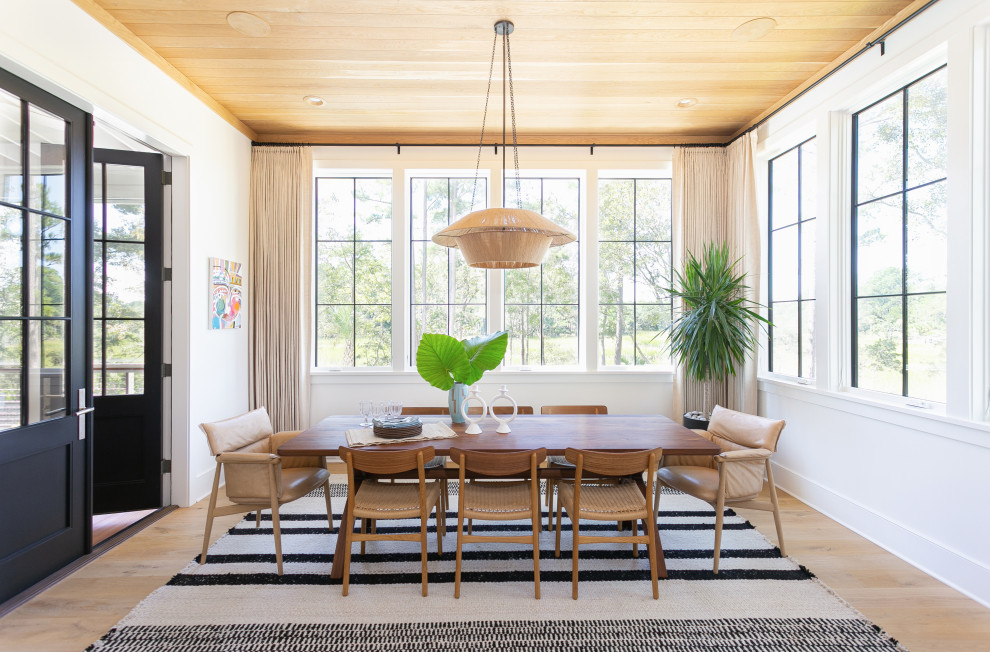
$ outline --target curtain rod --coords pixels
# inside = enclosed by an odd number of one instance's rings
[[[252,146],[260,147],[275,146],[343,147],[465,147],[478,148],[479,144],[467,143],[404,143],[400,142],[388,143],[323,143],[301,142],[270,142],[252,141]],[[651,147],[720,147],[726,145],[722,143],[680,143],[658,144],[654,143],[642,144],[625,143],[621,144],[597,143],[556,143],[550,144],[528,143],[519,143],[517,147],[575,148],[606,148],[637,147],[642,148]],[[488,143],[481,147],[501,147],[502,143]]]

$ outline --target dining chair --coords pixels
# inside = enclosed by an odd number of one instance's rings
[[[608,414],[607,406],[602,405],[547,405],[541,407],[541,415],[570,415],[581,414],[585,415]],[[558,483],[556,479],[548,479],[546,483],[546,504],[548,508],[548,520],[547,527],[548,531],[552,529],[552,521],[554,513],[554,501],[555,489]],[[571,469],[575,467],[563,456],[548,456],[548,463],[550,468],[562,468]]]
[[[348,596],[351,547],[355,541],[362,543],[375,540],[396,541],[417,541],[421,542],[422,595],[427,596],[427,524],[430,513],[436,509],[437,554],[442,554],[442,538],[445,533],[445,515],[441,509],[441,483],[437,481],[427,483],[424,464],[436,454],[433,447],[397,451],[365,450],[340,447],[337,454],[346,463],[348,479],[348,498],[339,536],[346,536],[342,596]],[[378,520],[404,519],[420,517],[421,524],[419,533],[380,534],[364,531],[354,532],[355,518]],[[418,472],[418,483],[385,483],[376,478],[368,478],[356,485],[355,471],[381,476],[414,470]]]
[[[616,453],[611,453],[567,448],[565,458],[575,466],[575,483],[560,483],[558,490],[555,556],[560,557],[561,510],[566,511],[572,523],[573,545],[572,596],[576,601],[578,593],[579,548],[580,544],[615,542],[633,544],[633,557],[637,556],[639,543],[647,544],[654,600],[658,599],[656,535],[656,525],[650,500],[658,463],[662,455],[662,449]],[[604,521],[632,521],[633,534],[582,536],[579,529],[581,519]],[[585,472],[621,479],[618,483],[610,485],[598,484],[584,484],[582,480]],[[638,484],[626,476],[641,476],[646,473],[646,492],[641,491]],[[642,521],[645,535],[638,535],[637,521]]]
[[[712,412],[707,431],[697,430],[693,431],[722,447],[722,453],[713,457],[685,456],[667,456],[658,472],[658,482],[664,485],[701,499],[714,507],[716,516],[713,573],[718,574],[722,528],[725,507],[756,509],[773,512],[781,555],[785,555],[782,526],[770,461],[785,424],[784,420],[774,420],[716,406]],[[764,472],[768,483],[770,502],[756,500],[764,487]],[[654,512],[658,517],[660,491],[654,497]]]
[[[271,509],[278,575],[283,575],[283,568],[280,533],[279,507],[304,496],[319,487],[323,487],[330,531],[333,532],[333,517],[329,486],[330,477],[324,456],[295,456],[282,458],[277,453],[279,446],[298,435],[299,431],[274,432],[266,407],[261,407],[247,413],[220,421],[199,425],[206,435],[212,453],[216,459],[216,470],[207,515],[203,547],[200,564],[206,563],[212,525],[215,517],[244,512],[256,512],[256,527],[260,526],[261,510]],[[227,497],[233,504],[217,507],[221,470],[226,478],[225,490]]]
[[[459,466],[459,495],[455,581],[454,597],[459,599],[462,562],[462,547],[464,543],[478,542],[499,543],[532,543],[533,549],[535,597],[540,599],[539,540],[541,525],[538,467],[546,458],[546,448],[509,452],[480,452],[451,448],[450,456]],[[473,534],[464,530],[464,519],[503,521],[528,519],[532,522],[532,534],[496,536]],[[490,478],[502,478],[526,474],[526,479],[518,481],[481,481],[468,483],[465,478],[467,472]]]

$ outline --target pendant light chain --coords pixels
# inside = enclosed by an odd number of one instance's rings
[[[483,117],[480,141],[478,151],[470,211],[474,212],[475,201],[480,169],[480,161],[484,144],[485,127],[486,123],[492,81],[493,77],[494,63],[498,35],[497,32],[493,39],[493,43],[487,89]]]
[[[506,47],[508,70],[509,91],[511,115],[514,168],[516,180],[517,202],[519,210],[522,210],[521,184],[518,151],[516,120],[516,115],[514,103],[514,95],[512,71],[511,58],[511,51],[509,35],[507,32],[504,36]]]

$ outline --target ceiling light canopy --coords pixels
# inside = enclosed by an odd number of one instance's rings
[[[751,41],[759,39],[765,36],[777,27],[777,22],[773,18],[767,17],[760,17],[743,23],[736,28],[732,33],[732,39],[739,41]]]
[[[514,30],[514,24],[507,20],[500,20],[494,24],[495,34],[475,176],[476,191],[494,68],[496,45],[501,34],[503,43],[502,142],[503,207],[473,211],[474,192],[472,198],[472,211],[432,236],[432,241],[440,245],[460,249],[465,260],[471,267],[497,269],[512,269],[532,267],[541,264],[549,248],[566,244],[577,240],[575,235],[534,211],[523,209],[518,159],[518,149],[509,36]],[[517,208],[506,208],[504,197],[508,189],[505,183],[506,155],[506,99],[511,106],[512,142]],[[508,99],[506,95],[506,80],[508,84]]]
[[[679,99],[679,101],[675,104],[679,108],[687,108],[696,105],[698,101],[696,98],[690,97]]]
[[[246,36],[257,37],[267,36],[271,31],[271,27],[269,23],[257,15],[246,12],[236,11],[228,14],[226,18],[227,22],[233,29]]]

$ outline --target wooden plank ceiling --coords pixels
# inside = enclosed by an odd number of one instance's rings
[[[592,1],[542,0],[504,1],[472,0],[74,0],[192,90],[212,98],[219,113],[258,141],[330,143],[476,143],[480,132],[496,20],[507,18],[516,26],[510,38],[519,142],[606,143],[726,142],[788,96],[921,3],[908,0],[766,0],[758,2],[636,0]],[[228,23],[231,12],[248,12],[271,26],[266,35],[247,37]],[[498,49],[488,127],[501,126],[501,53]],[[772,18],[776,26],[763,36],[746,40],[736,28],[757,18]],[[303,101],[304,96],[318,96],[326,102],[318,108]],[[685,97],[697,100],[693,107],[677,107]]]

